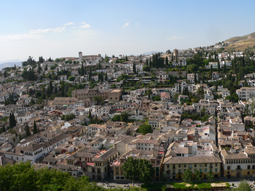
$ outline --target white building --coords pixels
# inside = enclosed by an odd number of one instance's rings
[[[236,90],[236,92],[240,100],[247,101],[251,98],[255,97],[255,87],[243,87],[240,89]]]
[[[18,153],[10,152],[3,152],[4,156],[4,157],[18,161],[24,161],[22,162],[31,161],[32,164],[36,162],[40,157],[44,156],[49,153],[56,147],[62,144],[67,140],[68,140],[68,136],[66,134],[62,134],[60,135],[55,137],[46,142],[42,143],[29,143],[21,146],[19,145],[16,146],[20,146],[19,151]]]

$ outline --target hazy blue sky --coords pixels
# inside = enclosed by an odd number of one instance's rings
[[[81,51],[85,54],[120,55],[139,54],[150,51],[162,51],[195,47],[200,46],[211,45],[235,36],[244,35],[255,32],[255,1],[215,0],[211,1],[203,0],[178,0],[172,1],[168,0],[156,1],[130,0],[126,1],[94,0],[87,1],[63,0],[1,0],[0,3],[0,61],[15,59],[19,59],[23,60],[30,56],[34,57],[37,61],[39,56],[54,58],[68,56],[78,56],[78,52]]]

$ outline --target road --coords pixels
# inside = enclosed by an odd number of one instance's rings
[[[130,186],[132,186],[132,183],[124,183],[108,182],[110,183],[106,182],[99,182],[96,184],[105,188],[117,187],[128,188]],[[233,187],[237,187],[243,179],[236,179],[232,178],[234,179],[227,178],[229,179],[223,178],[219,178],[221,179],[216,179],[215,182],[220,182],[218,181],[227,182],[230,184],[231,188],[233,183],[234,185]],[[255,182],[255,178],[249,178],[251,179],[246,179],[246,180],[249,184],[253,184]],[[138,183],[134,183],[134,186],[138,187],[142,184]],[[166,185],[169,182],[170,183],[169,181],[165,181]],[[202,180],[202,182],[207,182],[206,180]],[[177,182],[183,182],[181,181],[174,181]],[[157,183],[161,183],[159,182],[154,182]]]

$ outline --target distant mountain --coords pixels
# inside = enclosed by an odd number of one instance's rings
[[[14,67],[15,65],[18,66],[22,66],[22,61],[6,61],[4,62],[0,62],[0,70],[4,69],[2,68],[10,67]]]
[[[144,55],[149,55],[162,52],[163,51],[150,51],[152,52],[148,52],[141,54]]]
[[[251,50],[255,50],[255,32],[248,35],[242,36],[240,36],[234,37],[224,41],[225,42],[230,44],[224,49],[229,50],[238,51],[238,50],[242,51],[249,47]]]

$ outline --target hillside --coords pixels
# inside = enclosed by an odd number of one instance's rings
[[[255,33],[251,33],[251,34],[243,36],[234,37],[224,41],[227,43],[229,43],[225,49],[226,50],[238,51],[238,50],[242,51],[249,47],[250,50],[255,50]]]

